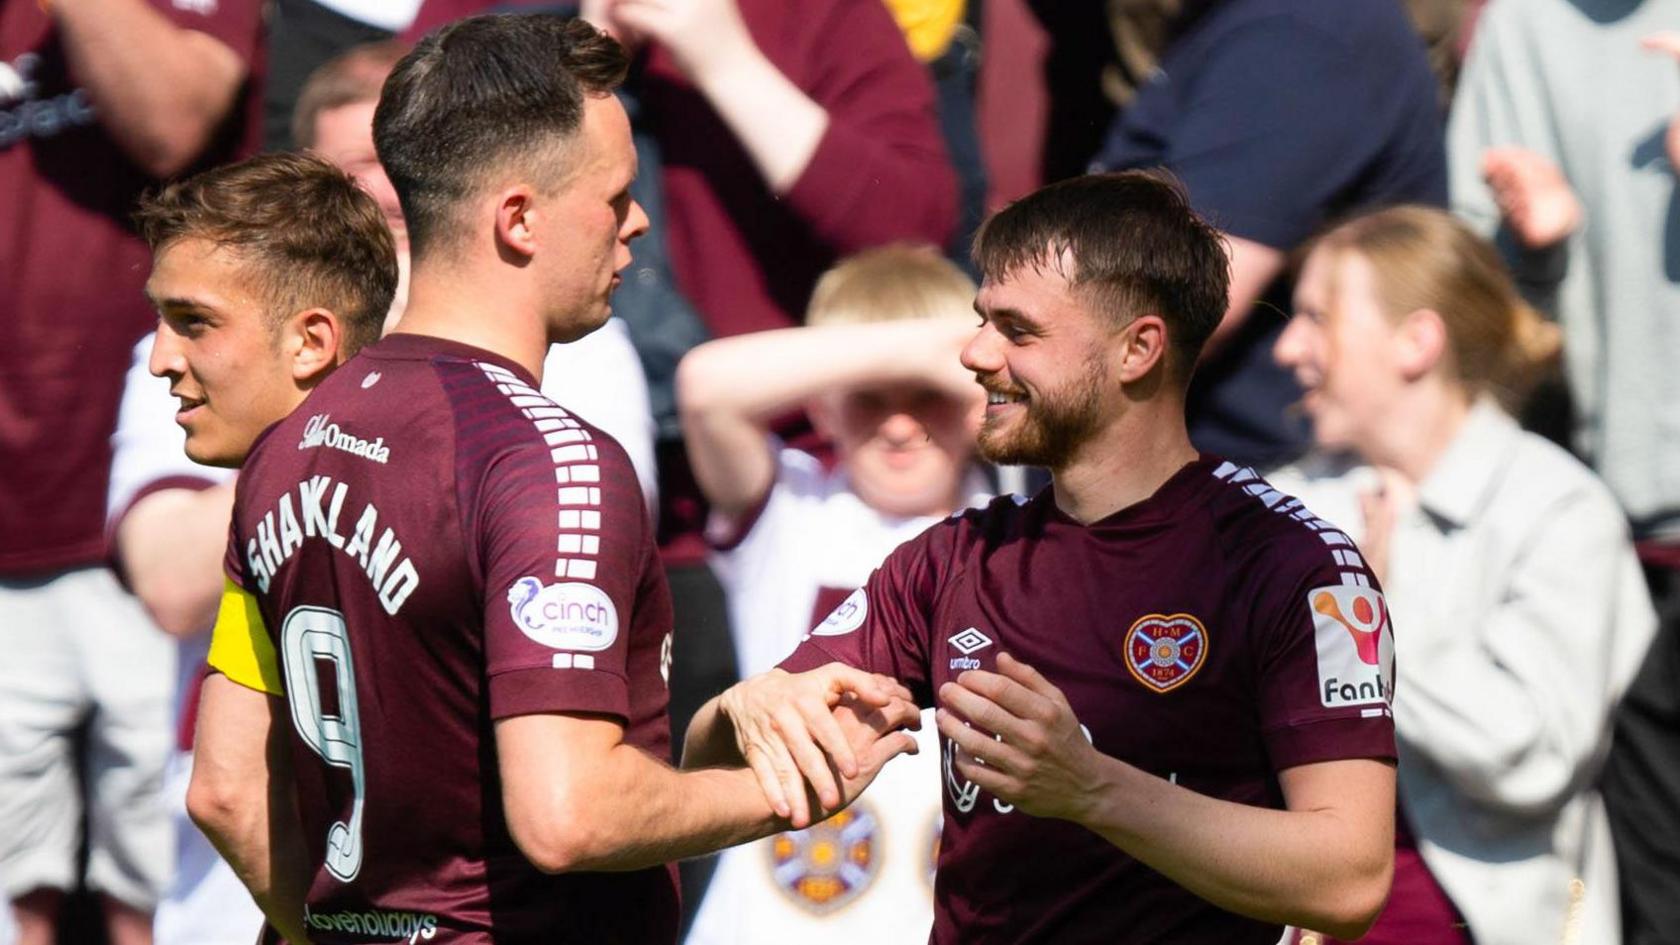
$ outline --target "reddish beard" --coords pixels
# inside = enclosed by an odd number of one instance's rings
[[[1102,393],[1108,382],[1107,364],[1099,355],[1088,358],[1079,374],[1054,391],[1041,392],[1020,402],[1025,409],[1010,428],[1005,420],[988,415],[982,424],[978,437],[978,448],[984,458],[996,464],[1038,466],[1054,470],[1064,467],[1102,423]],[[1026,394],[1024,390],[1000,384],[994,375],[978,379],[988,392],[1014,396]]]

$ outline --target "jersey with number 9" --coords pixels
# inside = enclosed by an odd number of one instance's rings
[[[543,875],[526,861],[511,840],[501,806],[493,723],[500,718],[540,712],[581,713],[618,719],[628,742],[661,757],[669,752],[664,661],[672,622],[669,599],[635,473],[616,442],[542,396],[524,370],[489,353],[437,339],[400,334],[371,347],[320,386],[300,409],[260,438],[239,481],[227,562],[230,582],[211,662],[233,680],[286,699],[305,842],[315,868],[305,924],[317,945],[398,939],[449,942],[674,941],[677,912],[673,873],[667,868],[612,874]]]

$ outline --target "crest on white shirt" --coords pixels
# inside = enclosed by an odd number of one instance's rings
[[[859,801],[830,818],[803,830],[785,832],[774,837],[770,846],[769,866],[774,884],[803,910],[822,916],[852,902],[870,888],[879,874],[882,839],[878,817],[867,801]]]

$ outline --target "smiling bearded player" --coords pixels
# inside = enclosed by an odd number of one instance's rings
[[[1002,499],[943,521],[901,547],[775,671],[743,681],[703,708],[688,731],[686,764],[750,763],[772,802],[798,811],[807,780],[821,798],[837,798],[822,745],[802,724],[821,704],[823,678],[808,674],[836,662],[898,678],[924,707],[937,707],[946,789],[933,942],[1273,943],[1286,923],[1356,938],[1379,911],[1390,885],[1395,791],[1391,638],[1380,590],[1347,538],[1246,469],[1194,452],[1185,433],[1184,392],[1199,349],[1226,309],[1227,259],[1216,233],[1190,211],[1178,186],[1145,173],[1085,177],[1049,186],[1004,209],[983,227],[974,254],[985,277],[975,305],[983,324],[961,355],[989,394],[979,447],[989,460],[1048,466],[1053,485],[1030,500]]]

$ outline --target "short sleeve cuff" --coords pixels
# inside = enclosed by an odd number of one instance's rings
[[[553,668],[534,668],[507,671],[491,676],[489,682],[490,712],[493,719],[543,713],[582,713],[608,715],[627,722],[629,714],[628,685],[623,677],[606,671]]]
[[[174,474],[153,479],[134,491],[118,508],[113,509],[109,519],[109,528],[113,533],[130,512],[143,500],[157,493],[170,490],[184,490],[198,492],[214,487],[217,483],[209,477],[189,474]]]
[[[1274,770],[1281,770],[1302,765],[1330,761],[1363,758],[1397,761],[1393,722],[1387,715],[1369,718],[1340,718],[1326,719],[1269,730],[1264,735]]]
[[[217,484],[211,479],[201,476],[183,474],[160,477],[147,483],[122,502],[121,506],[111,511],[106,526],[106,541],[111,553],[113,567],[125,587],[129,586],[129,578],[120,555],[116,554],[116,535],[124,520],[143,500],[157,493],[174,489],[179,489],[197,492],[211,488]]]
[[[830,119],[805,168],[787,192],[786,199],[799,213],[809,219],[819,231],[836,225],[837,218],[850,204],[851,199],[861,198],[862,179],[857,170],[870,164],[870,157],[862,143],[846,133],[840,123]]]

